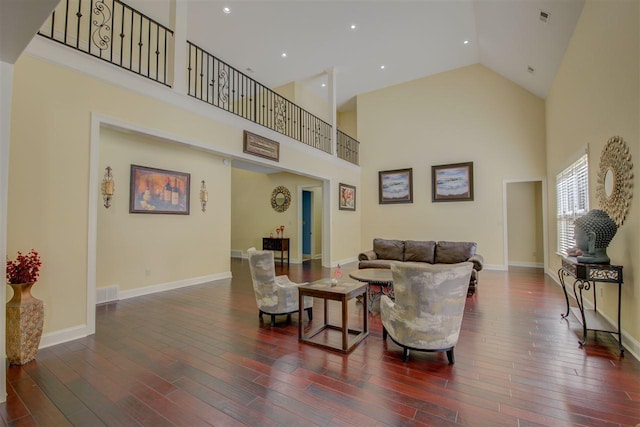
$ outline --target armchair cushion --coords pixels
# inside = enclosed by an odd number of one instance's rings
[[[275,276],[274,256],[272,251],[262,251],[248,250],[249,263],[257,306],[260,311],[269,314],[284,314],[298,312],[298,292],[297,288],[300,284],[292,282],[287,276]],[[312,307],[313,303],[313,299],[309,297],[305,297],[304,302],[304,309]]]
[[[395,240],[383,239],[375,238],[373,244],[373,250],[376,254],[377,258],[381,259],[403,261],[404,259],[404,241],[400,240]]]
[[[385,295],[381,299],[381,319],[384,329],[396,343],[404,347],[418,350],[443,351],[452,349],[458,341],[472,266],[470,262],[449,265],[413,264],[392,263],[391,268],[394,280],[395,302]]]

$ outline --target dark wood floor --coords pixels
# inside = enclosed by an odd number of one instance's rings
[[[630,354],[620,359],[615,341],[606,333],[590,333],[588,346],[581,348],[576,341],[581,329],[573,317],[568,321],[559,318],[566,306],[560,287],[537,270],[519,269],[507,272],[482,271],[478,293],[467,301],[460,340],[456,348],[456,365],[449,366],[445,354],[413,353],[409,363],[402,363],[401,350],[391,342],[382,342],[379,315],[369,315],[371,335],[346,356],[297,342],[297,314],[288,326],[283,319],[274,327],[259,323],[246,261],[234,259],[232,263],[232,283],[201,285],[122,301],[97,308],[97,333],[91,337],[41,350],[33,363],[7,368],[8,403],[0,405],[1,418],[7,425],[80,426],[168,426],[172,425],[263,426],[361,426],[458,425],[481,426],[634,426],[640,422],[640,364]],[[309,281],[329,273],[315,262],[285,270],[294,281]],[[354,320],[363,308],[354,301],[350,309]],[[316,301],[316,317],[321,314],[322,301]]]

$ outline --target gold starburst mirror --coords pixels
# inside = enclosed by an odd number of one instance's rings
[[[619,136],[610,138],[603,149],[600,160],[600,165],[597,177],[596,194],[600,207],[614,220],[619,227],[623,224],[629,209],[632,197],[633,189],[633,177],[631,156],[626,142]]]

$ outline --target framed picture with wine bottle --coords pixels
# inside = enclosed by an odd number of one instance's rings
[[[190,174],[186,173],[131,164],[130,182],[130,213],[171,214],[189,215],[190,209]]]

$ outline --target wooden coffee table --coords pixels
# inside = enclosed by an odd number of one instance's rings
[[[363,296],[366,304],[367,300],[367,285],[359,283],[347,283],[343,281],[332,287],[330,279],[324,279],[308,284],[299,286],[299,312],[298,333],[299,341],[312,345],[338,351],[344,353],[350,352],[360,342],[369,335],[367,310],[363,310],[363,330],[348,328],[348,301],[358,296]],[[316,329],[305,332],[303,326],[303,316],[304,304],[303,300],[305,296],[309,296],[324,299],[324,313],[323,324]],[[341,301],[342,322],[340,326],[329,324],[327,304],[328,300]],[[341,335],[341,346],[332,345],[329,335],[330,331],[339,331]]]
[[[393,283],[393,277],[390,269],[384,269],[371,268],[367,269],[360,269],[350,272],[349,275],[352,279],[367,283],[368,284],[369,304],[369,310],[370,312],[375,301],[379,300],[383,294],[388,296],[393,299],[394,298]],[[371,285],[377,286],[378,290],[376,291]]]

